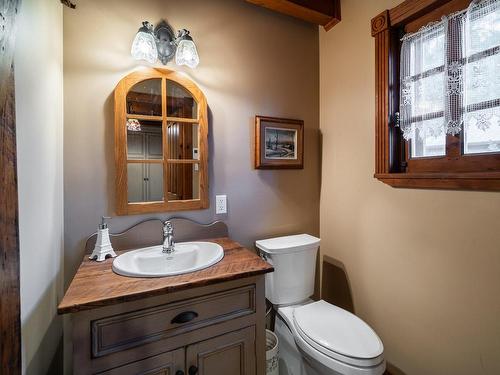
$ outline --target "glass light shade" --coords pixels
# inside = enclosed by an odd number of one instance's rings
[[[176,56],[176,65],[186,65],[191,68],[195,68],[199,63],[199,58],[196,47],[195,43],[189,38],[185,38],[187,39],[182,39],[179,43],[177,47]]]
[[[131,49],[131,54],[135,59],[140,60],[145,60],[151,63],[155,63],[158,58],[158,53],[156,43],[153,35],[149,32],[139,30],[136,35],[133,42]]]

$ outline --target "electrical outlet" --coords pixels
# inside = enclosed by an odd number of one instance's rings
[[[216,195],[216,214],[226,214],[227,212],[227,196],[225,195]]]

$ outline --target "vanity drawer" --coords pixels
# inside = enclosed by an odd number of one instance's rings
[[[94,358],[99,357],[180,334],[207,326],[254,313],[255,309],[255,284],[205,296],[117,315],[102,319],[91,321],[91,330],[92,354]]]

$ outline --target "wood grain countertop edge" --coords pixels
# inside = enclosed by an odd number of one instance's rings
[[[224,258],[215,265],[199,271],[182,275],[157,278],[134,278],[117,275],[112,270],[112,258],[102,262],[89,261],[86,254],[57,309],[59,315],[78,312],[156,296],[219,283],[259,275],[275,271],[273,267],[262,259],[254,252],[245,248],[238,243],[228,238],[223,238],[209,239],[205,240],[217,243],[223,247],[225,254]],[[111,296],[96,295],[95,297],[78,297],[78,290],[84,288],[91,291],[92,285],[85,285],[89,276],[98,288],[103,283],[114,282],[120,284],[130,284],[130,289]],[[158,284],[145,290],[141,284]],[[234,259],[244,251],[246,259]],[[244,262],[254,264],[246,270]],[[235,265],[241,268],[234,272]],[[126,252],[122,251],[117,254]]]

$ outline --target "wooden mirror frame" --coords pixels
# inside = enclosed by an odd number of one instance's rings
[[[116,213],[120,215],[141,214],[146,213],[172,211],[205,209],[209,207],[208,190],[208,130],[207,101],[202,91],[189,79],[180,73],[166,69],[154,68],[149,68],[130,73],[117,84],[114,95],[115,117],[115,155],[116,177]],[[127,129],[125,125],[128,118],[158,121],[162,121],[162,135],[163,159],[149,162],[156,163],[161,162],[163,166],[163,181],[164,201],[128,203],[127,161]],[[167,123],[170,121],[199,124],[199,159],[190,159],[176,160],[168,158]],[[161,116],[127,114],[126,98],[129,91],[134,85],[142,81],[155,78],[161,80],[162,103]],[[168,165],[176,163],[189,164],[197,163],[199,167],[199,199],[168,201]],[[167,117],[167,80],[171,80],[185,88],[193,97],[197,104],[197,119]]]

